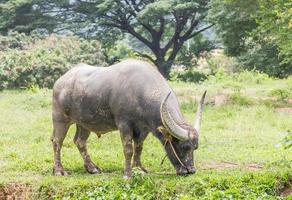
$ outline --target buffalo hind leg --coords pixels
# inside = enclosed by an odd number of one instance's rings
[[[57,176],[62,176],[67,175],[67,172],[65,172],[61,162],[61,157],[60,155],[63,142],[65,138],[70,125],[71,124],[60,122],[55,122],[54,120],[53,125],[53,134],[51,140],[53,144],[54,156],[54,161],[53,174]]]
[[[124,178],[130,178],[132,174],[131,159],[132,161],[133,151],[133,147],[132,143],[133,137],[133,131],[130,126],[126,123],[123,122],[123,123],[118,124],[118,127],[120,131],[124,154],[125,159],[124,170]]]
[[[76,125],[76,133],[74,138],[74,142],[76,145],[84,161],[84,166],[87,172],[91,173],[92,174],[100,173],[101,171],[91,160],[91,159],[88,153],[86,143],[88,138],[91,132],[83,128],[79,125]]]
[[[142,165],[141,160],[141,156],[143,148],[143,143],[147,135],[148,134],[144,134],[140,136],[143,137],[138,139],[134,138],[134,153],[132,167],[137,167],[139,168],[146,173],[148,173],[148,172]]]

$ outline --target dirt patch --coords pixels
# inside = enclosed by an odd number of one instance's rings
[[[2,186],[0,186],[0,200],[22,200],[29,199],[29,195],[31,191],[31,189],[27,184],[19,183],[9,183],[9,184]]]
[[[280,196],[285,197],[292,196],[292,180],[291,180],[286,183],[285,184],[283,188],[280,192]]]
[[[201,169],[205,170],[210,169],[241,169],[256,170],[254,171],[261,170],[263,167],[261,165],[253,163],[247,164],[235,163],[231,162],[227,162],[223,161],[225,162],[215,163],[210,163],[203,165]]]
[[[285,107],[283,108],[277,108],[276,107],[275,112],[284,113],[292,113],[292,107]]]
[[[220,106],[225,105],[228,101],[228,96],[224,94],[219,94],[214,97],[214,102],[215,106]]]

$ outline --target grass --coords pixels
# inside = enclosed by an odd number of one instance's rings
[[[171,164],[167,160],[161,167],[160,162],[165,154],[162,145],[151,134],[145,141],[142,160],[151,173],[144,176],[139,170],[134,170],[134,177],[130,180],[124,180],[122,174],[124,160],[120,138],[118,132],[110,132],[99,139],[92,133],[90,137],[88,147],[92,159],[103,169],[104,173],[96,175],[86,174],[81,157],[73,142],[75,127],[71,127],[63,147],[62,153],[63,165],[70,174],[68,177],[56,177],[52,176],[53,153],[50,138],[52,130],[51,115],[51,90],[42,89],[32,90],[12,90],[0,92],[0,184],[3,188],[10,183],[18,183],[25,184],[29,189],[28,198],[41,199],[154,199],[272,199],[290,198],[279,196],[284,186],[292,181],[292,155],[291,150],[282,148],[280,144],[287,131],[292,130],[292,113],[280,113],[274,112],[274,108],[279,106],[292,106],[289,102],[277,100],[260,100],[278,91],[287,94],[286,90],[290,90],[291,79],[281,80],[273,80],[269,79],[252,81],[233,80],[223,81],[214,79],[200,84],[195,84],[176,82],[170,83],[179,98],[183,112],[188,121],[193,121],[196,104],[193,100],[193,96],[199,96],[204,90],[208,88],[208,99],[203,115],[202,133],[200,139],[200,146],[195,155],[195,164],[199,170],[195,175],[184,177],[177,177]],[[211,98],[222,93],[228,95],[228,100],[224,105],[215,106]],[[223,163],[233,163],[235,167],[216,167]],[[245,167],[251,163],[261,168],[256,170]]]

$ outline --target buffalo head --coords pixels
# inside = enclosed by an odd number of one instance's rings
[[[171,109],[171,105],[168,101],[171,92],[166,96],[161,105],[161,109],[160,110],[163,126],[158,129],[164,134],[165,142],[165,149],[167,153],[168,157],[175,168],[178,175],[183,175],[195,173],[194,163],[193,158],[193,152],[198,148],[198,144],[200,128],[202,116],[202,110],[205,98],[206,92],[205,91],[198,106],[194,127],[185,122],[184,118],[176,113],[175,109]]]

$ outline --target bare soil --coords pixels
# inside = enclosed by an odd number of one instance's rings
[[[246,164],[236,163],[224,161],[223,162],[217,163],[209,163],[202,166],[201,169],[205,170],[212,169],[241,169],[256,170],[261,170],[263,167],[261,165],[254,163]]]
[[[284,113],[292,113],[292,107],[284,107],[282,108],[277,108],[276,107],[275,112]]]
[[[292,197],[292,180],[288,181],[284,186],[284,187],[280,192],[280,196],[285,197],[289,197],[287,196]]]

